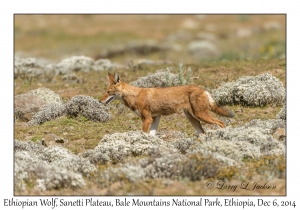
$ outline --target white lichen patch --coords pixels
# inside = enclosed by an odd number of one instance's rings
[[[45,190],[65,188],[79,188],[85,186],[84,176],[89,176],[90,173],[96,170],[95,166],[90,163],[89,161],[71,153],[67,149],[58,146],[49,148],[30,142],[25,142],[16,140],[14,141],[15,159],[14,171],[15,189],[23,192],[29,184],[33,183],[39,190]]]
[[[217,102],[223,105],[229,105],[238,104],[246,106],[255,106],[276,105],[280,105],[284,104],[286,100],[285,89],[282,83],[275,77],[268,73],[255,76],[247,76],[239,78],[237,81],[233,82],[224,83],[217,89],[210,91]]]
[[[40,97],[46,104],[52,104],[54,103],[59,104],[63,104],[63,102],[59,95],[57,94],[53,91],[47,88],[43,88],[45,87],[41,88],[40,88],[32,90],[24,94],[33,95],[35,95]]]
[[[44,123],[44,122],[52,120],[66,113],[66,108],[64,104],[60,104],[52,103],[53,104],[48,104],[42,107],[40,111],[34,115],[32,119],[27,123],[30,125],[39,125]]]
[[[96,121],[105,122],[109,120],[110,120],[111,116],[109,112],[108,113],[108,108],[103,105],[97,100],[89,96],[79,95],[71,98],[71,99],[66,105],[66,111],[68,115],[76,117],[76,116],[81,115],[92,121]]]
[[[284,105],[276,116],[276,119],[279,119],[286,120],[286,105]]]
[[[179,84],[179,76],[175,74],[169,72],[163,69],[162,70],[158,70],[156,73],[147,75],[148,76],[141,77],[137,80],[135,81],[130,83],[131,85],[139,87],[148,87],[146,88],[153,87],[160,87],[175,86]]]
[[[167,150],[176,151],[174,147],[173,147],[167,142],[155,136],[150,135],[150,134],[139,131],[129,131],[131,132],[121,133],[108,134],[103,137],[98,144],[99,145],[92,150],[88,150],[83,156],[89,159],[93,163],[99,163],[104,164],[108,162],[116,163],[124,161],[124,158],[131,156],[139,156],[150,155],[157,150],[162,151]]]
[[[253,120],[246,124],[242,126],[234,128],[230,127],[223,129],[213,130],[208,132],[204,135],[200,136],[200,139],[203,140],[203,144],[198,143],[194,150],[201,149],[206,149],[211,151],[216,152],[232,159],[240,161],[243,159],[254,158],[259,158],[265,155],[285,155],[285,145],[277,139],[273,138],[273,134],[277,128],[285,128],[285,121],[279,120],[273,119],[275,120]]]

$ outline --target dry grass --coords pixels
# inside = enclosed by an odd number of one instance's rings
[[[159,41],[165,40],[170,35],[185,30],[193,36],[202,31],[206,31],[211,32],[220,38],[218,44],[227,55],[242,54],[249,51],[250,54],[256,54],[256,57],[260,56],[260,50],[270,42],[280,42],[285,39],[285,34],[280,30],[271,30],[264,33],[259,33],[249,37],[244,37],[240,39],[235,39],[235,34],[239,28],[252,28],[255,30],[263,30],[264,25],[271,21],[275,21],[281,24],[281,28],[285,28],[285,15],[250,15],[246,16],[234,15],[207,15],[202,18],[194,15],[15,15],[15,50],[31,54],[35,57],[43,57],[49,59],[53,59],[58,62],[63,57],[69,57],[75,54],[83,54],[87,56],[93,57],[103,50],[109,47],[130,42],[134,40],[140,40],[151,39]],[[172,54],[168,55],[159,55],[155,54],[150,57],[155,58],[168,58],[175,61],[179,59],[185,63],[195,63],[191,56],[182,54],[178,58],[178,54]],[[115,60],[134,59],[131,55],[125,55]],[[195,26],[190,28],[186,26],[188,21],[192,21]]]
[[[184,181],[176,181],[161,179],[152,179],[133,183],[123,182],[117,182],[113,183],[107,188],[99,188],[92,183],[88,183],[86,188],[76,190],[76,191],[68,189],[54,190],[44,192],[42,195],[65,195],[89,196],[126,195],[132,195],[165,196],[171,195],[178,196],[184,196],[188,195],[193,196],[201,195],[208,196],[224,196],[222,195],[231,196],[239,196],[254,195],[271,196],[286,195],[286,181],[282,179],[275,179],[266,183],[271,186],[276,186],[276,189],[269,190],[269,189],[248,190],[241,188],[241,181],[236,180],[228,181],[212,180],[215,186],[215,187],[209,190],[207,186],[209,181],[206,180],[190,182]],[[42,194],[37,190],[32,190],[25,193],[17,193],[17,195],[33,195]],[[262,181],[258,184],[264,185],[265,182]],[[228,187],[232,186],[233,188],[225,189],[226,185]],[[254,181],[248,184],[254,186]],[[259,176],[255,178],[259,180]],[[235,190],[233,190],[235,186],[237,186]]]

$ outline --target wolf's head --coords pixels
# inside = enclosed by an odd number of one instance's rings
[[[122,98],[122,85],[121,80],[119,75],[115,72],[113,76],[111,73],[108,73],[109,78],[110,82],[108,87],[107,88],[106,93],[101,97],[100,102],[106,104],[106,105],[117,99],[117,100],[121,100]]]

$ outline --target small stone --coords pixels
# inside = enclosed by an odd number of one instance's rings
[[[274,132],[280,136],[286,136],[285,129],[283,128],[276,128],[278,129]]]
[[[23,94],[15,96],[14,111],[15,117],[18,119],[25,121],[29,121],[35,113],[36,113],[45,105],[45,101],[40,97],[36,95],[32,95]]]
[[[184,123],[180,122],[178,122],[174,125],[178,128],[184,128]]]
[[[132,113],[128,113],[126,116],[127,118],[132,119],[136,118],[138,116]]]
[[[274,111],[274,108],[270,107],[269,107],[265,110],[265,114],[266,114],[270,113]]]

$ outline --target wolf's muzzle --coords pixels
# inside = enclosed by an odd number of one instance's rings
[[[107,105],[115,99],[113,98],[115,97],[111,96],[105,101],[106,106]]]

